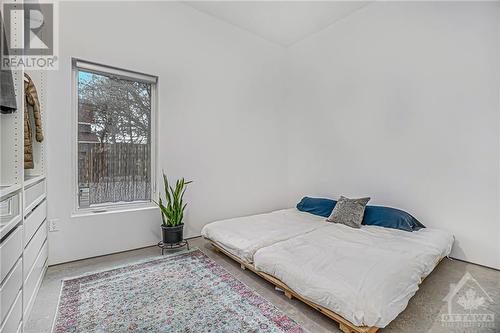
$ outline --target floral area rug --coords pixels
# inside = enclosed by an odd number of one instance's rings
[[[199,250],[189,252],[140,263],[63,281],[57,316],[54,325],[53,333],[155,332],[169,333],[180,332],[225,332],[229,333],[258,332],[266,333],[283,332],[297,333],[304,331],[299,325],[255,292],[234,277]]]

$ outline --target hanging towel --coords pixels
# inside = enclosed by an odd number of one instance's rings
[[[25,103],[24,112],[24,169],[30,169],[34,168],[33,155],[33,145],[32,132],[29,114],[30,107],[32,108],[35,127],[35,137],[37,142],[42,142],[44,138],[42,126],[40,105],[36,88],[30,76],[25,73],[24,75],[27,81],[24,82]]]
[[[10,70],[4,70],[0,69],[0,113],[12,113],[16,111],[17,107],[16,98],[13,80],[12,73]],[[3,26],[3,22],[0,22],[3,33],[0,39],[0,61],[3,61],[3,47],[7,49],[7,45],[5,33],[5,30]]]

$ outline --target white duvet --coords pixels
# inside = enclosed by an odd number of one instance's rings
[[[213,222],[207,225],[203,228],[201,233],[203,237],[207,238],[217,243],[230,252],[246,262],[253,262],[253,257],[256,251],[262,248],[287,239],[310,232],[318,228],[327,226],[331,223],[325,222],[325,218],[300,211],[295,208],[280,210],[269,213],[236,218]]]
[[[409,232],[373,226],[363,226],[359,230],[339,224],[329,224],[328,226],[260,249],[254,254],[254,263],[257,269],[267,273],[281,280],[297,293],[304,297],[333,311],[358,326],[369,326],[384,327],[406,308],[408,301],[415,293],[422,278],[429,274],[441,258],[449,254],[453,243],[453,236],[446,232],[428,228],[413,232]]]

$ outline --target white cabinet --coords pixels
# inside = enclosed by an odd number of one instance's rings
[[[9,193],[0,198],[0,329],[0,333],[22,333],[24,325],[28,318],[47,268],[48,248],[47,233],[47,204],[45,190],[45,177],[39,177],[34,181],[25,182],[19,190]],[[22,209],[23,198],[26,208]]]
[[[24,175],[23,158],[23,70],[13,70],[12,76],[16,98],[17,110],[9,114],[0,113],[0,333],[13,333],[18,331],[20,326],[22,331],[22,291],[23,271],[22,256],[24,247],[23,240],[23,213],[22,199]],[[22,26],[14,25],[11,30],[11,37],[19,39],[23,36]],[[15,0],[12,5],[21,9],[22,4]]]
[[[26,276],[23,286],[23,293],[24,315],[26,317],[28,317],[33,305],[37,293],[40,286],[46,269],[48,248],[47,247],[47,242],[45,242],[44,245],[38,255],[34,264],[31,269]]]
[[[11,230],[17,226],[22,219],[21,200],[21,193],[18,191],[5,196],[0,202],[0,238],[2,238],[8,234]]]
[[[0,333],[5,333],[16,332],[22,317],[22,295],[23,267],[22,261],[23,245],[23,228],[21,224],[15,228],[10,230],[10,232],[1,239],[0,246]]]
[[[21,289],[23,280],[23,270],[22,259],[19,260],[0,286],[0,322],[3,322],[15,301],[17,296]]]
[[[38,142],[34,139],[32,147],[34,165],[33,169],[24,169],[24,73],[29,74],[37,89],[41,110],[42,126],[46,129],[46,79],[44,71],[13,70],[12,74],[17,105],[17,110],[8,114],[0,113],[0,333],[22,333],[30,311],[47,267],[48,246],[47,235],[47,225],[46,173],[46,141]],[[12,38],[22,39],[24,33],[22,25],[14,25],[9,33]],[[13,6],[22,9],[23,0],[11,0]]]
[[[24,246],[27,246],[30,241],[33,237],[41,225],[46,219],[47,213],[47,205],[45,199],[38,205],[34,206],[32,211],[28,212],[29,213],[25,216],[24,223]]]
[[[14,303],[10,309],[7,315],[5,320],[4,320],[0,329],[0,333],[7,333],[16,332],[21,322],[22,318],[22,295],[21,290],[17,296]]]
[[[29,272],[36,260],[36,259],[42,248],[42,247],[47,240],[47,224],[48,223],[44,222],[37,231],[31,240],[26,246],[24,250],[23,259],[23,266],[24,272]]]
[[[36,181],[26,182],[19,190],[0,197],[0,203],[4,203],[0,210],[0,221],[4,222],[0,227],[0,274],[0,333],[22,333],[24,325],[28,318],[47,268],[48,250],[47,207],[46,194],[39,191],[45,191],[45,177],[38,177]],[[26,207],[30,210],[22,210],[22,203],[27,197],[30,201]]]
[[[46,218],[47,217],[46,184],[45,177],[37,177],[29,179],[24,185],[24,191],[25,205],[23,227],[24,227],[23,244],[23,319],[25,322],[28,318],[40,286],[47,267],[48,249],[47,232],[48,234]]]
[[[25,184],[24,196],[25,200],[24,201],[24,211],[25,215],[29,213],[36,206],[45,199],[46,195],[46,183],[44,178],[38,182],[33,183],[27,188]]]
[[[0,259],[1,264],[0,275],[0,281],[4,281],[4,280],[15,264],[22,255],[23,247],[22,239],[23,231],[22,226],[19,226],[10,233],[0,245]]]

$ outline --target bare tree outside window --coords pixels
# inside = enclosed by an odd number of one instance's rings
[[[84,208],[103,204],[151,200],[151,155],[152,149],[151,138],[152,94],[152,84],[117,76],[78,70],[77,75],[78,105],[78,173],[79,207]]]

